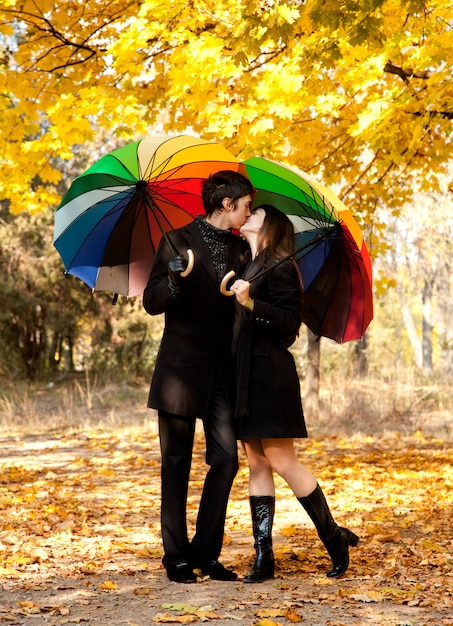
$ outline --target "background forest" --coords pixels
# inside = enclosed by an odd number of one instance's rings
[[[7,421],[19,419],[37,389],[72,388],[87,409],[96,397],[103,407],[149,382],[163,322],[145,315],[139,298],[123,299],[112,307],[112,294],[92,293],[86,285],[64,273],[62,262],[52,244],[54,211],[73,179],[106,152],[149,134],[189,134],[221,142],[240,158],[261,155],[295,165],[332,187],[353,212],[362,229],[373,260],[375,317],[362,341],[338,345],[324,338],[318,341],[304,330],[294,348],[307,407],[327,422],[332,416],[363,425],[395,418],[413,427],[428,413],[443,434],[449,433],[453,363],[453,279],[451,251],[453,232],[453,161],[451,154],[453,111],[453,23],[450,0],[265,0],[141,1],[3,0],[0,9],[0,275],[0,409]]]

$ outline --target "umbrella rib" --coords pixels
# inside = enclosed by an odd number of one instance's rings
[[[152,213],[161,232],[162,236],[169,247],[169,248],[174,256],[178,256],[179,253],[171,241],[167,233],[163,227],[160,219],[154,202],[146,190],[147,185],[146,181],[139,181],[137,184],[137,190],[142,193],[144,201]]]
[[[158,186],[154,189],[153,185],[148,183],[145,192],[146,198],[153,202],[151,207],[148,201],[147,204],[155,217],[157,222],[158,219],[157,214],[162,217],[171,229],[172,225],[166,217],[164,212],[159,207],[159,200],[160,200],[167,205],[171,205],[176,209],[184,213],[193,219],[193,215],[181,205],[176,202],[169,199],[163,194],[156,190]],[[189,192],[183,191],[178,192],[181,197],[192,197],[197,201],[198,196]],[[151,189],[151,193],[149,193]]]

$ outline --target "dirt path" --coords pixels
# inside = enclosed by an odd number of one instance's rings
[[[449,444],[439,440],[389,435],[378,441],[368,437],[340,440],[333,438],[300,443],[300,455],[319,478],[340,523],[347,524],[363,538],[361,544],[351,551],[351,566],[343,580],[328,580],[324,573],[330,563],[305,514],[287,488],[277,480],[279,493],[274,530],[274,545],[278,566],[275,580],[255,585],[201,580],[192,586],[168,582],[162,569],[159,530],[159,456],[156,436],[142,427],[105,432],[83,432],[68,436],[5,438],[0,441],[1,460],[0,497],[0,623],[15,625],[69,624],[147,626],[156,623],[212,623],[218,626],[238,624],[267,626],[305,623],[311,626],[374,625],[392,626],[453,625],[452,537],[451,533],[453,451]],[[244,576],[252,559],[252,542],[244,458],[231,496],[222,561]],[[189,524],[192,533],[197,502],[204,473],[202,439],[199,433],[194,461]]]

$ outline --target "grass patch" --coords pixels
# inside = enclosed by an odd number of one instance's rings
[[[336,374],[322,378],[318,407],[312,408],[307,401],[304,405],[309,436],[332,434],[349,436],[358,433],[369,435],[387,431],[394,431],[405,435],[421,432],[425,435],[449,439],[453,433],[453,402],[449,381],[416,379],[412,372],[405,372],[390,379],[365,378],[353,379]],[[0,395],[0,431],[4,434],[63,432],[79,431],[88,428],[101,430],[114,427],[147,426],[152,430],[156,431],[156,413],[146,407],[149,386],[148,381],[140,380],[102,383],[90,373],[80,373],[51,383],[41,384],[14,383],[3,380]],[[304,395],[304,382],[300,387]]]

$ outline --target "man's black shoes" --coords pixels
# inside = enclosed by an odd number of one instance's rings
[[[167,576],[171,581],[181,583],[193,583],[197,582],[197,577],[191,566],[188,562],[183,561],[175,565],[166,566]],[[237,574],[231,570],[227,569],[218,561],[212,561],[200,567],[203,576],[209,576],[212,580],[225,581],[233,581],[237,580]]]
[[[193,571],[188,562],[182,562],[177,564],[166,568],[168,577],[170,581],[181,583],[195,583],[197,580],[196,574]]]
[[[237,578],[237,574],[231,570],[226,569],[219,561],[211,561],[211,562],[202,566],[201,569],[203,576],[209,576],[212,580],[227,581],[235,581]]]

